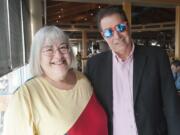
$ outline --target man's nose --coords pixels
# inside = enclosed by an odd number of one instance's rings
[[[120,36],[120,32],[119,32],[115,30],[114,29],[114,34],[113,32],[114,36],[113,34],[114,38],[119,38]]]

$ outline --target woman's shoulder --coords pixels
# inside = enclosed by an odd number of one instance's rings
[[[14,93],[16,95],[29,95],[30,92],[34,89],[38,87],[39,87],[40,79],[39,77],[34,77],[29,79],[25,82],[18,88],[17,89]]]
[[[92,89],[91,83],[90,82],[86,76],[84,76],[86,75],[81,72],[76,70],[74,70],[75,73],[77,78],[78,84],[87,88]]]
[[[72,70],[75,72],[77,78],[84,78],[85,76],[83,73],[75,69]]]
[[[78,80],[84,81],[88,83],[89,83],[89,81],[85,75],[85,74],[79,71],[75,70],[74,71],[76,75],[77,80],[80,81]]]

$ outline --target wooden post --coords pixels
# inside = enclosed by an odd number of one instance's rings
[[[36,32],[42,27],[42,4],[41,0],[30,0],[30,7],[31,21],[31,37],[33,37]]]
[[[88,49],[87,44],[87,32],[86,31],[82,31],[82,72],[84,72],[87,60],[87,53]]]
[[[177,6],[176,9],[176,17],[175,32],[175,57],[176,59],[180,59],[180,6]]]
[[[123,1],[122,6],[123,4],[123,9],[125,12],[128,19],[129,25],[130,27],[131,25],[131,2],[129,1]]]

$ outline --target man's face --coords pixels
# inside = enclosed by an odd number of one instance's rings
[[[176,66],[172,64],[171,67],[172,72],[175,73],[177,72],[177,70]]]
[[[105,16],[105,17],[101,19],[100,24],[102,32],[101,33],[111,49],[112,50],[115,52],[122,52],[128,50],[126,49],[131,49],[131,38],[129,32],[128,23],[123,20],[122,20],[118,14],[111,14],[113,15]],[[116,30],[116,26],[119,24],[121,24],[125,25],[126,28],[125,31],[121,32],[119,32]],[[110,37],[105,37],[103,31],[107,30],[105,29],[111,29],[112,31],[112,36]]]
[[[178,73],[180,73],[180,66],[177,66],[176,71]]]

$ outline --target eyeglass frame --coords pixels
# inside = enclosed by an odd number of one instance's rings
[[[53,49],[53,45],[46,45],[41,49],[41,53],[47,56],[51,57],[55,55],[56,51],[57,51],[62,54],[64,55],[69,53],[70,51],[69,45],[66,43],[62,43],[55,49]],[[46,50],[46,47],[50,47],[52,48],[47,48]],[[67,49],[63,51],[62,50],[62,49]],[[48,52],[48,50],[51,51],[53,52]],[[50,53],[52,54],[47,54]],[[50,50],[51,49],[53,50]]]
[[[114,31],[119,32],[121,33],[126,31],[128,27],[127,23],[125,22],[121,23],[119,23],[116,25],[112,27],[107,28],[101,31],[101,33],[105,39],[106,37],[107,39],[112,37],[114,32]],[[106,32],[107,30],[111,30],[112,31],[110,36],[106,36],[105,34],[105,30]],[[123,25],[123,27],[126,27],[122,30],[118,30],[117,26],[119,25]]]

